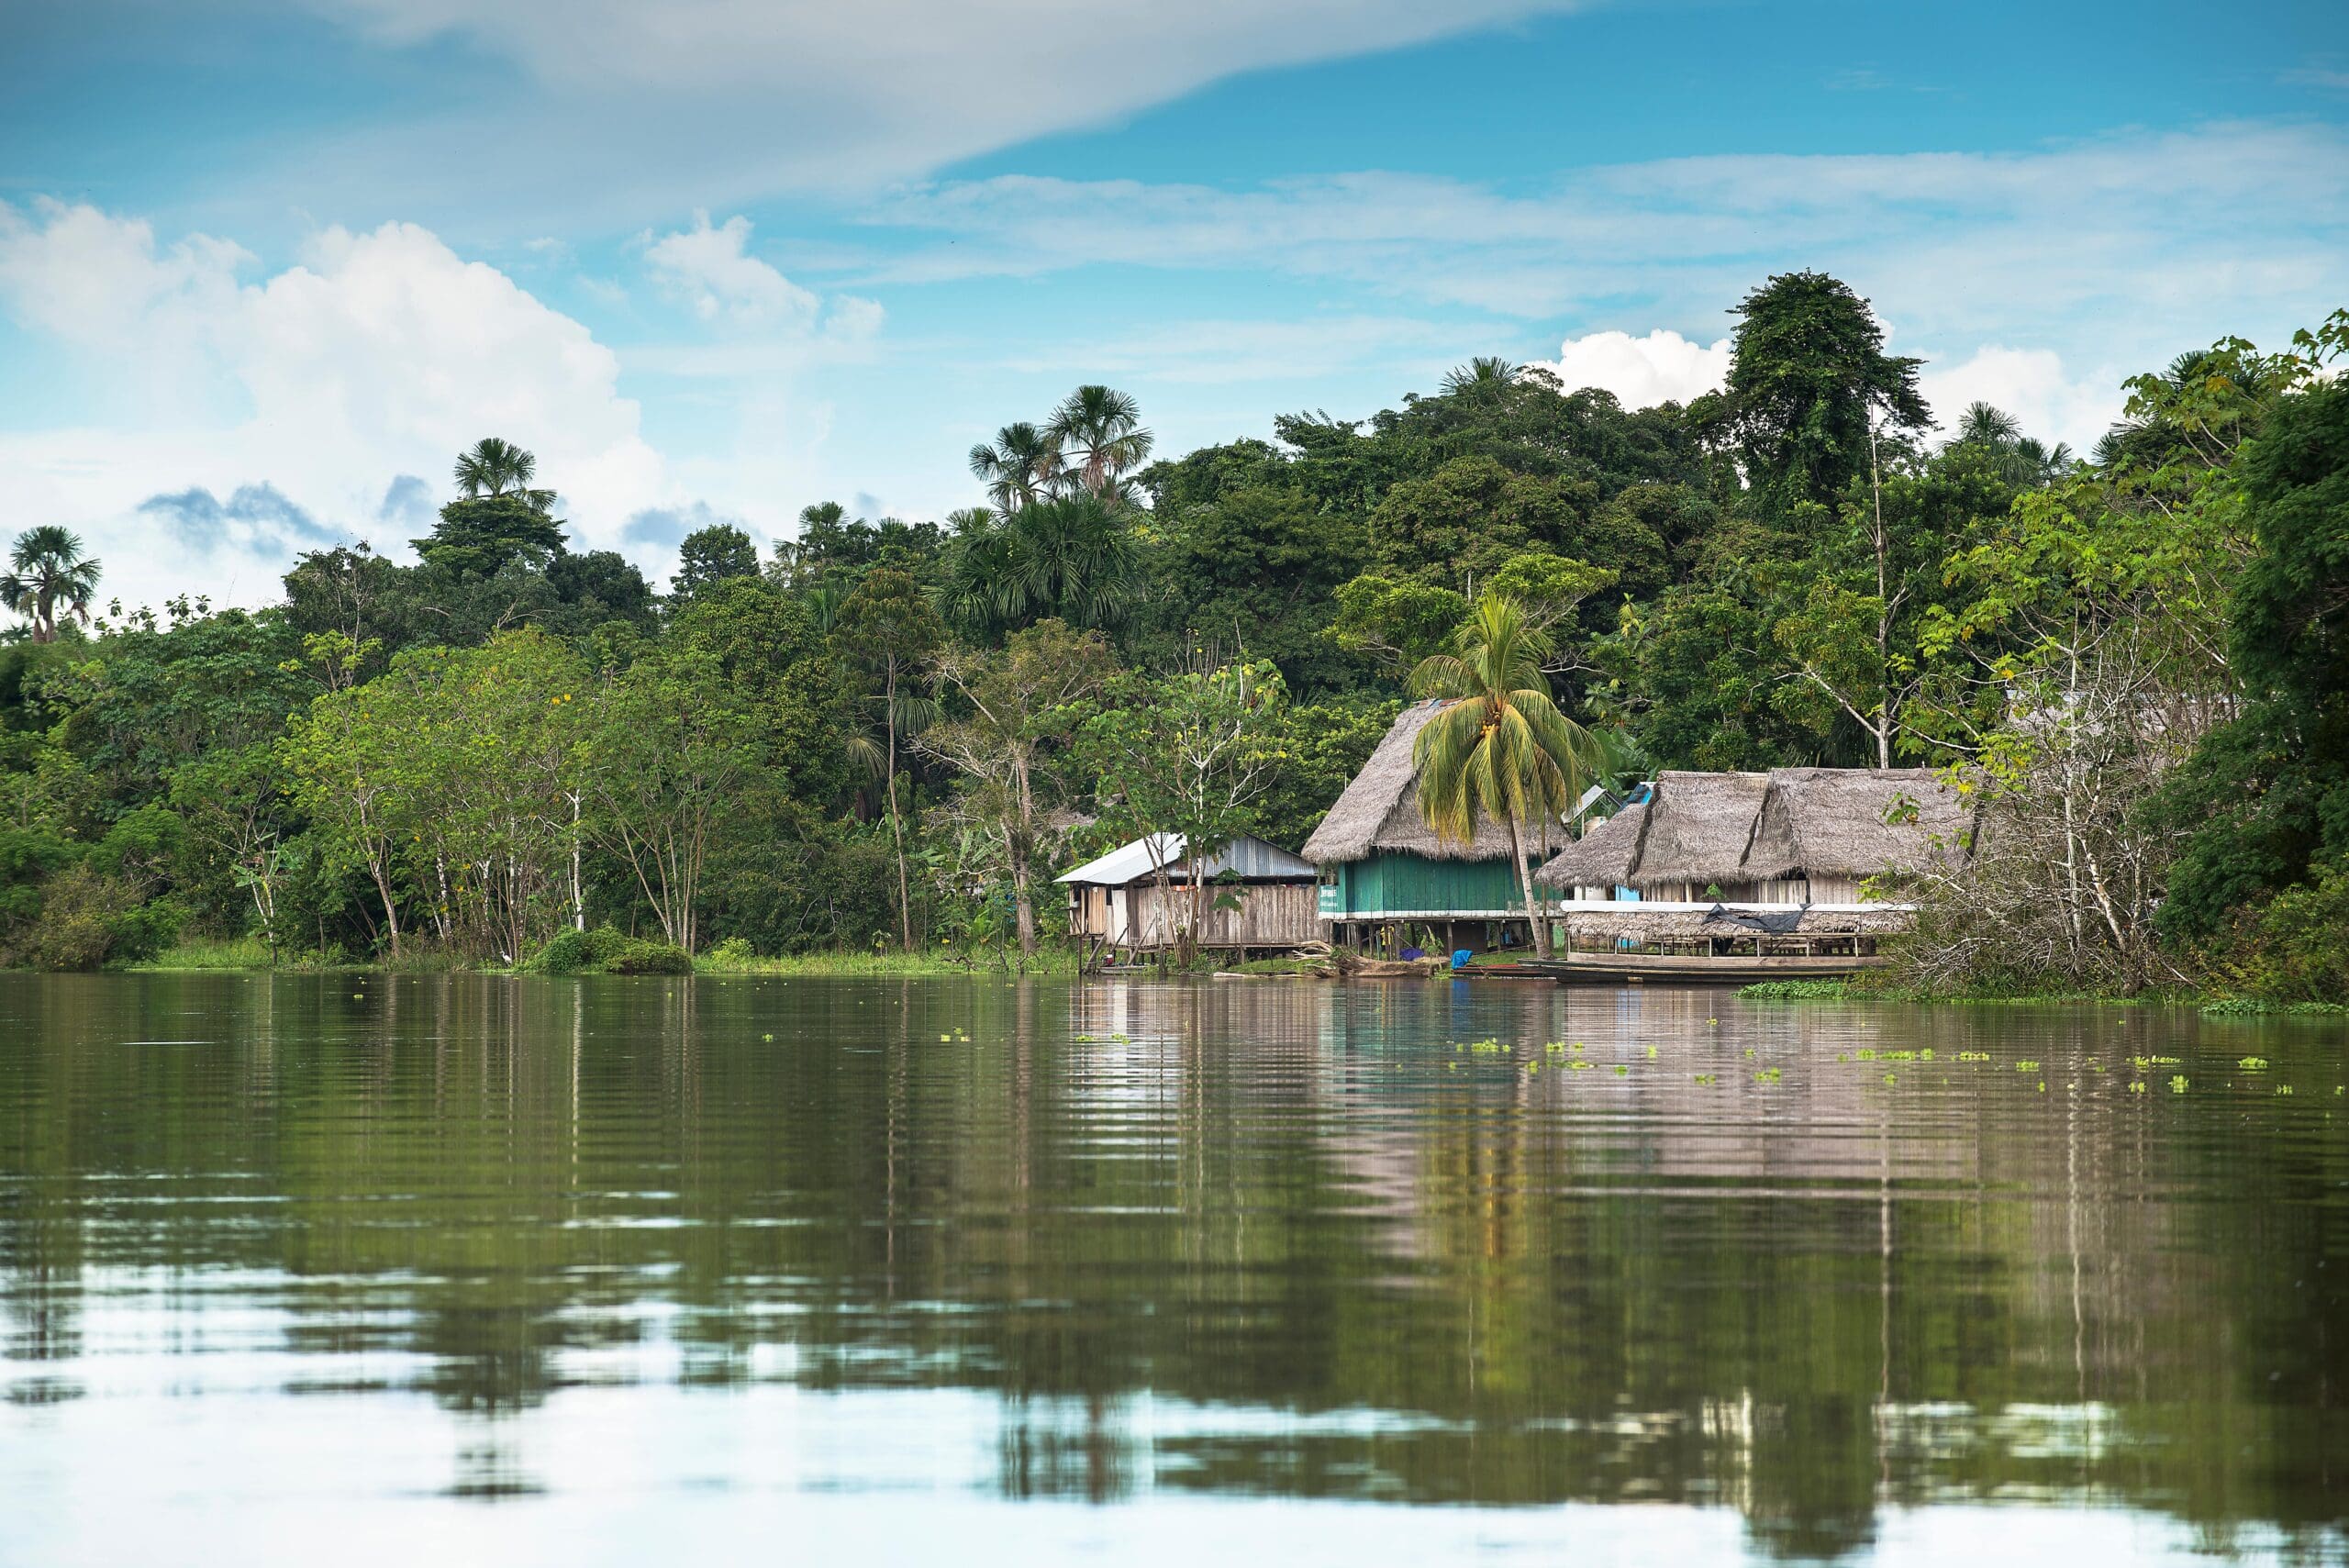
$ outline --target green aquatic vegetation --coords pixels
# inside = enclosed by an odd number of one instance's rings
[[[1897,1082],[1897,1074],[1888,1073],[1883,1075],[1883,1083],[1887,1085],[1894,1085]]]
[[[1872,1049],[1862,1049],[1856,1053],[1858,1061],[1870,1062],[1876,1060],[1877,1052]],[[1752,1055],[1751,1051],[1747,1054]]]
[[[2133,1094],[2143,1094],[2147,1092],[2147,1084],[2142,1080],[2132,1080],[2127,1086],[2128,1092]]]
[[[772,1043],[774,1040],[774,1035],[771,1032],[762,1034],[762,1040],[765,1043]]]
[[[2239,1066],[2243,1069],[2253,1071],[2266,1070],[2270,1064],[2268,1060],[2255,1055],[2248,1055],[2240,1060]]]
[[[1693,1074],[1693,1080],[1698,1084],[1709,1086],[1717,1084],[1717,1075],[1709,1073]]]
[[[1961,1051],[1956,1057],[1959,1062],[1987,1062],[1992,1060],[1990,1053],[1977,1051]]]
[[[1658,1048],[1653,1045],[1650,1045],[1645,1048],[1646,1059],[1654,1060],[1658,1058]]]
[[[2290,1016],[2336,1016],[2349,1011],[2349,1006],[2340,1003],[2310,1001],[2286,1002],[2238,996],[2219,998],[2203,1005],[2199,1010],[2202,1016],[2214,1018],[2277,1015]]]
[[[1848,982],[1816,979],[1795,979],[1754,983],[1740,988],[1738,995],[1744,999],[1783,1001],[1843,999],[1851,994]]]
[[[2169,1081],[2169,1085],[2173,1093],[2182,1094],[2186,1092],[2188,1086],[2188,1079],[2183,1075],[2173,1075]]]
[[[1775,1084],[1782,1080],[1782,1068],[1772,1067],[1754,1073],[1754,1082]]]
[[[2277,1084],[2275,1093],[2278,1095],[2292,1095],[2295,1092],[2291,1084]]]
[[[1919,1059],[1919,1054],[1916,1051],[1903,1050],[1881,1053],[1880,1060],[1890,1062],[1912,1062]],[[1925,1055],[1930,1058],[1930,1051]]]
[[[2042,1064],[2035,1061],[2021,1061],[2016,1063],[2016,1071],[2021,1073],[2035,1073],[2041,1070]]]
[[[1628,1075],[1629,1068],[1625,1063],[1615,1063],[1614,1071],[1617,1075]]]
[[[1586,1060],[1577,1060],[1570,1062],[1570,1069],[1577,1071],[1589,1070],[1595,1065]]]

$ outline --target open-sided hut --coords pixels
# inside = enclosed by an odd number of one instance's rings
[[[1966,852],[1972,813],[1958,795],[1930,770],[1793,768],[1772,771],[1744,859],[1745,874],[1762,885],[1783,887],[1790,902],[1847,905],[1859,902],[1861,884],[1872,878],[1917,872],[1937,858],[1955,859]]]
[[[1524,915],[1507,825],[1479,818],[1474,841],[1464,844],[1442,839],[1426,822],[1418,806],[1413,749],[1418,734],[1442,704],[1433,699],[1408,706],[1305,844],[1304,856],[1320,869],[1319,916],[1331,927],[1331,940],[1357,942],[1376,929],[1424,925],[1436,928],[1441,940],[1456,941],[1455,923],[1523,924]],[[1544,859],[1562,835],[1545,824],[1528,824],[1524,847],[1530,859]]]
[[[1315,908],[1315,872],[1311,862],[1264,840],[1245,835],[1193,865],[1180,834],[1158,834],[1133,840],[1057,878],[1067,889],[1071,935],[1115,951],[1147,951],[1173,947],[1180,931],[1190,925],[1197,948],[1231,951],[1286,950],[1321,937]],[[1163,897],[1158,881],[1162,863],[1168,880]],[[1237,907],[1219,906],[1228,895],[1236,897]],[[1203,883],[1194,904],[1194,879]]]

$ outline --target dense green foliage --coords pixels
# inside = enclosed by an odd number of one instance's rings
[[[1951,768],[2013,832],[1970,883],[1937,890],[1935,984],[2132,988],[2201,976],[2278,995],[2337,995],[2349,976],[2349,674],[2343,671],[2349,395],[2315,372],[2343,347],[2340,321],[2276,355],[2231,340],[2131,383],[2129,417],[2083,462],[1977,404],[1935,438],[1912,361],[1889,355],[1867,304],[1831,277],[1774,277],[1740,302],[1728,384],[1694,404],[1634,410],[1535,368],[1483,358],[1369,419],[1285,416],[1269,432],[1157,461],[1131,399],[1097,384],[972,451],[979,504],[936,523],[861,519],[827,502],[765,557],[741,528],[716,522],[685,538],[665,594],[614,551],[575,551],[527,451],[495,439],[473,447],[413,566],[354,545],[301,556],[269,608],[218,611],[186,600],[80,626],[98,570],[60,529],[28,532],[9,591],[23,620],[0,645],[0,957],[21,963],[120,962],[170,938],[261,938],[273,953],[354,958],[416,949],[512,963],[567,930],[608,925],[692,951],[730,940],[759,953],[1039,944],[1058,930],[1052,871],[1147,827],[1298,844],[1373,749],[1418,668],[1502,600],[1520,606],[1534,694],[1608,755],[1649,767],[1923,764]],[[1553,809],[1528,752],[1471,793]]]

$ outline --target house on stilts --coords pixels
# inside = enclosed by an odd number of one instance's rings
[[[1559,952],[1569,966],[1616,978],[1699,975],[1727,979],[1847,973],[1878,962],[1877,939],[1912,929],[1914,906],[1863,894],[1897,887],[1900,879],[1969,853],[1974,813],[1962,797],[1930,770],[1792,768],[1760,773],[1664,773],[1655,781],[1649,799],[1597,826],[1537,872],[1536,884],[1558,895]]]
[[[1384,951],[1417,944],[1441,950],[1524,945],[1531,935],[1507,825],[1479,818],[1472,843],[1444,840],[1426,822],[1418,806],[1414,741],[1442,702],[1433,698],[1404,708],[1360,773],[1352,780],[1304,846],[1303,856],[1319,869],[1319,917],[1332,944]],[[1567,840],[1560,823],[1531,823],[1522,829],[1528,864],[1539,865]]]

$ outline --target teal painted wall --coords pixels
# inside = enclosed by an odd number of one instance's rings
[[[1521,913],[1521,894],[1508,861],[1444,861],[1382,851],[1362,861],[1336,865],[1337,882],[1320,886],[1319,913],[1339,919],[1374,919],[1408,916]]]

